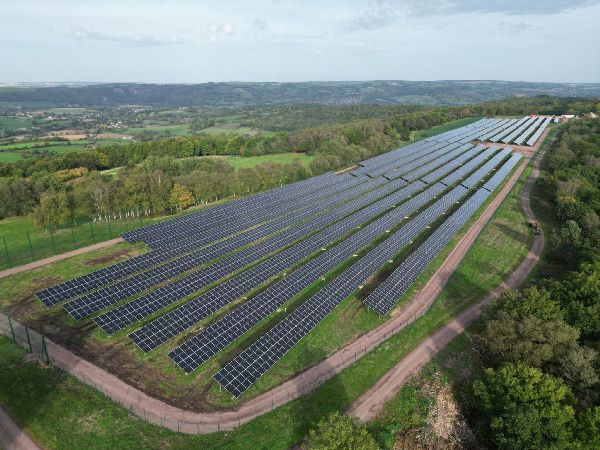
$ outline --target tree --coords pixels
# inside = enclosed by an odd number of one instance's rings
[[[195,204],[195,200],[193,194],[187,189],[179,183],[175,183],[171,190],[169,198],[169,205],[179,211],[186,209]]]
[[[596,449],[600,448],[600,407],[595,407],[582,411],[577,418],[576,437],[580,448],[585,449]]]
[[[579,331],[563,321],[563,313],[558,302],[551,299],[548,291],[534,287],[520,291],[509,291],[491,306],[485,313],[486,323],[481,338],[489,356],[495,363],[508,362],[521,362],[536,367],[544,367],[551,363],[557,363],[567,353],[578,346]]]
[[[484,414],[485,426],[493,441],[499,448],[513,449],[567,448],[571,440],[571,428],[574,417],[574,410],[571,404],[572,395],[570,390],[561,380],[545,374],[538,369],[529,367],[523,364],[508,364],[498,370],[487,369],[483,378],[472,383],[475,396],[481,403],[481,409]]]
[[[309,434],[310,449],[321,450],[377,450],[378,447],[373,438],[368,432],[365,426],[359,422],[357,418],[353,416],[342,416],[336,411],[321,420],[315,429],[311,430]]]
[[[44,193],[41,198],[39,204],[34,211],[33,216],[34,221],[38,226],[52,230],[56,229],[62,224],[67,222],[72,216],[72,204],[71,197],[65,192],[60,192],[56,193]]]

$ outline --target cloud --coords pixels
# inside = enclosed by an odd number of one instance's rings
[[[550,0],[531,0],[526,2],[521,0],[495,1],[484,0],[375,0],[370,2],[368,7],[342,23],[339,28],[343,31],[350,31],[373,30],[394,24],[404,18],[418,18],[473,13],[499,13],[518,16],[529,15],[550,15],[594,5],[600,4],[600,0],[572,0],[568,1]]]
[[[49,28],[50,32],[66,38],[78,41],[102,41],[141,46],[159,46],[187,44],[197,42],[215,42],[219,37],[226,36],[224,37],[232,36],[235,32],[235,26],[231,23],[226,23],[214,24],[208,27],[196,28],[190,31],[180,31],[174,32],[169,35],[164,35],[140,33],[115,33],[99,31],[90,26],[74,26],[70,27],[64,32],[58,32],[53,28]]]
[[[77,26],[79,27],[71,27],[64,33],[62,33],[63,37],[70,38],[79,41],[85,41],[89,40],[102,41],[146,46],[169,45],[182,44],[186,42],[181,36],[173,35],[167,37],[151,36],[143,33],[125,34],[115,34],[97,31],[91,27]]]

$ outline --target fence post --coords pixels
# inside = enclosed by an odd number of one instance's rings
[[[53,250],[54,255],[56,255],[56,251],[55,242],[54,240],[52,231],[50,231],[50,235],[52,244]]]
[[[94,233],[93,224],[94,223],[90,222],[90,227],[92,236],[93,244],[97,243],[95,241],[95,237]]]
[[[113,235],[112,237],[112,232],[110,218],[108,221],[109,236],[112,241]]]
[[[74,223],[71,227],[71,231],[72,243],[74,249],[76,245],[75,243],[74,228]]]
[[[7,261],[7,266],[10,268],[12,266],[10,258],[7,247],[6,241],[4,235],[2,238],[3,240],[4,248]]]
[[[50,362],[49,355],[48,353],[44,335],[42,335],[42,349],[44,354],[46,358],[46,363],[49,364]],[[63,369],[64,371],[64,366]]]
[[[32,347],[29,333],[28,328],[29,327],[25,326],[25,330],[29,347],[30,349],[30,353],[33,353],[33,351]]]
[[[7,316],[9,323],[10,328],[13,341],[14,342],[16,343],[16,340],[13,327],[12,325],[12,321],[10,317],[11,316]]]
[[[32,245],[29,232],[27,229],[26,232],[28,240],[29,248],[30,248],[31,260],[34,261],[34,257]]]

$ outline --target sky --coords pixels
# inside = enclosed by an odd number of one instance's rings
[[[600,0],[509,0],[503,1],[487,0],[365,0],[254,0],[250,1],[156,0],[1,0],[0,13],[0,82],[44,82],[55,81],[190,83],[230,81],[389,80],[417,80],[484,79],[519,81],[579,82],[600,82]]]

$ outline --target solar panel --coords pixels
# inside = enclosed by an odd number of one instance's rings
[[[157,310],[187,296],[256,261],[272,253],[289,245],[338,219],[340,215],[345,213],[346,209],[338,208],[327,213],[317,216],[285,232],[266,239],[253,246],[236,253],[160,287],[128,303],[120,308],[131,308],[135,305],[141,305],[148,310],[150,305]],[[98,296],[93,293],[64,304],[63,308],[74,318],[79,320],[116,303],[120,300],[121,296]],[[382,180],[373,180],[369,183],[382,183]],[[174,277],[177,273],[171,273]]]
[[[229,240],[220,242],[210,247],[205,247],[153,268],[144,271],[78,298],[73,304],[80,305],[111,305],[185,273],[198,268],[208,262],[224,256],[233,251],[250,244],[255,245],[258,239],[267,238],[273,241],[284,238],[279,234],[272,236],[274,232],[289,231],[301,224],[303,220],[313,218],[327,210],[382,184],[382,180],[373,180],[355,187],[325,202],[316,205],[295,215],[286,216],[284,220],[275,221],[267,226],[252,230],[252,232],[237,236]]]
[[[206,248],[211,243],[217,247],[223,247],[222,242],[214,243],[217,239],[213,239],[208,236],[190,237],[185,241],[172,244],[169,248],[156,250],[137,256],[102,269],[68,281],[36,293],[45,306],[51,306],[57,304],[66,299],[131,275],[199,248]],[[322,205],[337,201],[336,194],[347,189],[347,183],[336,187],[324,188],[322,193],[306,197],[305,202],[297,202],[292,206],[287,205],[279,209],[275,208],[270,209],[271,221],[264,222],[259,224],[249,221],[242,221],[230,224],[230,228],[222,228],[219,232],[219,236],[224,239],[231,239],[233,243],[224,245],[229,249],[235,249],[235,242],[241,242],[245,245],[275,230],[290,224],[305,217],[303,211],[314,210],[316,205]],[[350,186],[351,189],[363,189]],[[361,183],[353,183],[355,187]]]
[[[268,332],[219,371],[214,377],[228,392],[238,397],[337,306],[342,301],[350,295],[359,285],[399,252],[430,223],[434,221],[466,193],[466,189],[458,186],[420,214],[374,249],[361,258],[286,317]]]
[[[461,228],[473,215],[489,196],[490,192],[484,189],[480,189],[471,197],[437,229],[427,239],[419,248],[401,263],[399,267],[364,300],[366,305],[381,315],[385,315],[392,309],[396,302],[412,285],[431,262],[451,240]]]
[[[535,145],[536,142],[552,120],[553,119],[549,117],[547,118],[546,118],[542,124],[534,134],[527,140],[526,145],[531,146]]]
[[[503,149],[499,152],[487,162],[480,168],[463,181],[461,184],[467,188],[471,189],[481,182],[485,176],[487,176],[490,171],[501,163],[512,151],[509,147]]]
[[[505,143],[509,143],[511,142],[519,135],[536,119],[533,118],[527,118],[527,120],[525,121],[514,130],[508,135],[501,139],[501,142]]]
[[[502,182],[505,178],[507,174],[511,172],[516,165],[523,157],[518,153],[513,153],[513,154],[506,163],[504,163],[500,169],[484,184],[483,188],[489,191],[489,192],[493,192]]]
[[[270,286],[232,312],[209,327],[209,328],[180,346],[169,354],[174,361],[188,373],[195,369],[203,362],[239,337],[246,331],[274,312],[312,283],[349,258],[353,258],[358,252],[378,237],[384,236],[386,232],[404,221],[419,208],[441,193],[445,188],[442,184],[436,184],[360,230],[339,244],[329,249],[305,265],[288,274],[278,282]],[[407,233],[416,228],[406,227]]]
[[[250,290],[251,286],[257,285],[288,268],[342,236],[387,210],[404,201],[409,197],[422,189],[424,185],[419,182],[407,186],[396,192],[374,203],[332,226],[328,229],[318,233],[241,274],[212,289],[199,297],[189,302],[146,325],[129,336],[141,350],[146,352],[150,351],[229,302],[241,296]],[[122,314],[118,320],[124,320]]]
[[[538,128],[538,126],[540,126],[544,119],[540,117],[533,121],[519,136],[514,139],[514,143],[517,145],[521,145],[527,138],[529,136],[533,134],[534,130]]]
[[[246,211],[251,207],[255,207],[273,200],[273,199],[284,198],[299,191],[303,192],[312,191],[315,187],[325,187],[339,182],[340,178],[336,176],[333,173],[329,172],[322,175],[287,185],[264,192],[241,198],[237,200],[188,215],[177,217],[164,222],[154,224],[135,230],[130,231],[122,235],[125,239],[131,242],[142,240],[145,236],[154,234],[167,229],[191,222],[205,221],[228,214],[239,214],[240,211]]]

